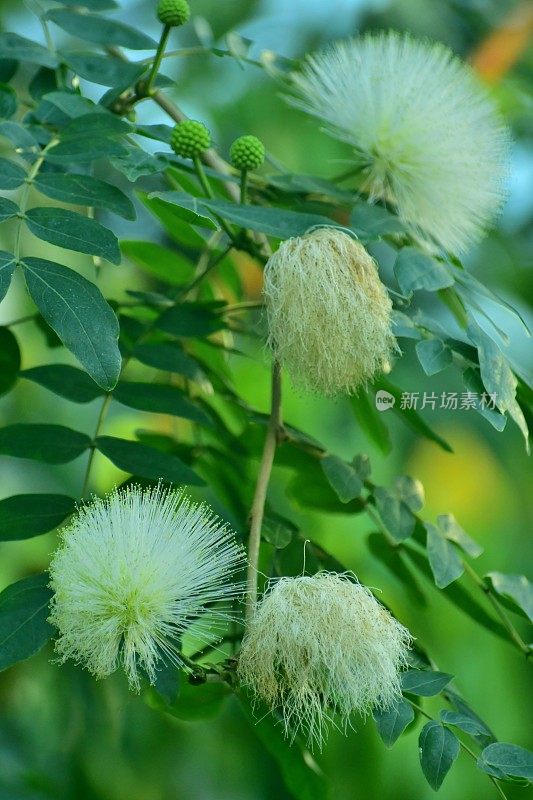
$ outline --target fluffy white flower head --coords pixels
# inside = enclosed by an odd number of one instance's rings
[[[269,327],[269,344],[280,363],[288,369],[295,382],[304,388],[327,396],[354,392],[385,367],[396,344],[391,329],[391,302],[387,292],[380,280],[375,262],[360,243],[338,228],[325,227],[313,230],[303,236],[286,240],[270,258],[265,268],[264,287]]]
[[[400,693],[400,671],[405,665],[411,638],[409,632],[378,602],[367,588],[356,582],[352,575],[321,572],[312,577],[282,578],[273,584],[257,607],[244,638],[238,669],[241,682],[273,711],[282,711],[286,735],[294,736],[300,731],[307,735],[310,745],[316,744],[320,749],[327,734],[328,723],[334,723],[333,715],[338,714],[345,729],[353,712],[365,715],[375,707],[388,708]]]
[[[289,101],[327,123],[329,131],[336,137],[351,144],[366,171],[366,189],[372,199],[382,198],[396,205],[399,215],[413,230],[430,242],[453,252],[462,252],[478,239],[505,199],[504,183],[508,170],[509,133],[488,94],[469,67],[458,59],[442,44],[416,41],[407,35],[390,32],[368,35],[336,44],[329,50],[309,58],[302,72],[293,76],[297,96]]]
[[[232,532],[205,506],[189,502],[181,492],[167,491],[160,487],[150,490],[134,487],[126,490],[119,490],[82,508],[62,534],[62,542],[53,557],[50,569],[51,586],[54,591],[50,621],[60,630],[55,648],[61,661],[72,658],[87,668],[98,678],[108,676],[122,663],[131,687],[139,690],[139,666],[154,682],[158,660],[164,655],[178,665],[182,664],[176,641],[195,621],[194,633],[209,639],[225,615],[224,610],[210,608],[206,615],[206,605],[228,600],[241,592],[230,576],[242,565],[242,554]]]

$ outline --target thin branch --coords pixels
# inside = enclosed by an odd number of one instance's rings
[[[93,438],[94,441],[100,433],[106,418],[107,414],[112,398],[112,394],[110,393],[105,396],[98,417]],[[96,448],[93,440],[93,445],[90,451],[84,478],[82,490],[82,498],[85,497],[89,486],[91,472]]]
[[[261,534],[267,491],[274,459],[278,436],[281,425],[281,370],[278,362],[274,361],[272,371],[272,381],[271,410],[253,501],[250,518],[250,531],[248,547],[247,587],[246,610],[246,619],[248,623],[256,606],[258,590],[258,574],[257,570],[259,555]]]
[[[160,67],[171,28],[169,25],[165,25],[162,30],[160,39],[154,59],[152,63],[151,69],[144,90],[148,96],[152,93],[152,87]]]

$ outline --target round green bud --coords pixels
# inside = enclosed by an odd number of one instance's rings
[[[171,147],[177,155],[187,158],[192,158],[199,155],[211,146],[211,139],[209,131],[203,123],[193,120],[185,120],[175,126],[171,136]]]
[[[186,23],[190,17],[190,8],[187,0],[159,0],[157,11],[157,16],[162,24],[172,27],[177,27]]]
[[[265,148],[262,142],[256,137],[252,135],[245,135],[236,139],[231,146],[230,151],[230,156],[232,164],[238,169],[245,170],[252,170],[257,168],[264,162],[265,156]]]

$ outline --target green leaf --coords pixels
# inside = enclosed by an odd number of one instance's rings
[[[72,173],[68,174],[44,173],[39,173],[35,181],[36,188],[48,197],[72,204],[81,205],[98,208],[106,209],[129,220],[134,220],[136,216],[135,209],[130,199],[116,186],[90,176]]]
[[[434,291],[454,285],[454,278],[444,264],[412,247],[401,248],[398,254],[394,266],[394,272],[402,293],[407,295],[416,290]]]
[[[414,719],[414,711],[411,705],[404,698],[399,698],[388,710],[375,710],[373,713],[379,735],[386,746],[391,747],[396,741],[407,727]]]
[[[500,432],[505,429],[508,418],[495,408],[490,408],[488,403],[482,403],[480,399],[476,399],[474,406],[476,411],[487,420],[494,428]],[[480,398],[486,390],[484,386],[478,369],[472,368],[468,368],[463,373],[463,383],[466,390],[472,392]]]
[[[87,403],[102,395],[103,391],[85,372],[75,367],[64,364],[52,364],[23,370],[19,376],[30,380],[46,388],[60,396],[77,403]]]
[[[89,99],[81,96],[77,91],[52,91],[43,95],[43,99],[57,108],[65,115],[70,118],[74,118],[89,114],[97,113],[100,108],[101,113],[106,113],[104,109]]]
[[[159,342],[138,345],[133,352],[134,357],[144,364],[154,368],[182,375],[188,379],[205,385],[208,381],[206,374],[195,359],[185,353],[178,342]]]
[[[389,234],[400,234],[406,232],[406,228],[403,222],[395,215],[382,206],[362,202],[355,205],[352,212],[350,220],[350,225],[353,230],[364,238],[375,238]]]
[[[5,221],[14,217],[19,213],[19,209],[17,205],[12,201],[4,197],[0,197],[0,222]]]
[[[356,471],[352,466],[341,459],[333,455],[326,455],[321,459],[320,464],[329,483],[336,493],[342,503],[346,503],[354,499],[360,495],[363,485]]]
[[[482,752],[477,761],[477,766],[485,772],[496,777],[501,777],[502,775],[526,779],[526,780],[533,783],[533,752],[517,745],[501,742],[495,742],[487,746]]]
[[[127,177],[129,181],[134,182],[141,176],[157,174],[165,170],[168,165],[163,158],[147,153],[139,147],[133,146],[128,146],[123,154],[111,158],[112,165]]]
[[[61,4],[65,6],[69,6],[84,7],[94,11],[99,11],[117,8],[119,4],[114,0],[60,0]]]
[[[63,140],[47,151],[46,156],[48,162],[62,164],[79,164],[88,163],[103,158],[120,157],[125,151],[124,146],[114,139],[108,136],[95,134],[95,135],[71,137]]]
[[[184,192],[169,191],[167,192],[155,192],[150,194],[149,198],[157,198],[171,206],[176,216],[191,224],[215,230],[220,228],[212,216],[206,215],[205,208],[201,201]]]
[[[450,365],[453,362],[451,350],[438,338],[423,340],[417,343],[415,347],[418,358],[423,369],[427,376],[431,376],[440,372]]]
[[[425,725],[420,734],[419,741],[421,767],[425,777],[429,784],[435,791],[439,789],[447,773],[459,755],[460,747],[459,741],[453,732],[446,728],[439,722],[432,720]]]
[[[479,281],[465,269],[452,264],[454,271],[456,283],[456,288],[461,298],[466,299],[470,305],[476,305],[477,296],[482,295],[498,305],[504,308],[514,316],[521,324],[526,334],[530,334],[529,327],[517,309],[502,298],[494,293],[484,284]]]
[[[397,496],[385,488],[376,486],[373,490],[377,510],[383,523],[390,534],[397,541],[402,541],[410,537],[413,532],[415,524],[415,519],[410,509],[406,503]]]
[[[367,392],[362,392],[357,396],[350,397],[350,401],[355,418],[368,437],[378,446],[382,453],[387,454],[391,451],[392,443],[387,425],[384,423],[381,412],[378,412],[370,400]]]
[[[26,215],[26,222],[32,233],[39,238],[50,243],[69,250],[99,256],[115,264],[120,264],[121,256],[117,238],[110,230],[94,220],[72,211],[60,208],[51,207],[31,208]]]
[[[386,540],[381,533],[371,533],[368,538],[368,546],[373,556],[381,561],[398,579],[402,584],[402,588],[409,596],[409,598],[413,603],[423,607],[427,606],[426,598],[420,587],[419,583],[410,566],[406,558],[405,552],[400,548],[390,545]]]
[[[498,572],[490,572],[486,576],[491,582],[494,589],[500,596],[510,599],[513,603],[517,605],[519,610],[522,610],[529,620],[533,622],[533,585],[525,575],[509,574],[505,574]]]
[[[16,122],[10,121],[0,122],[0,136],[7,138],[17,150],[17,154],[23,157],[27,160],[33,161],[39,148],[38,143],[26,127]]]
[[[11,118],[17,109],[17,101],[16,94],[13,88],[3,83],[0,83],[0,118]]]
[[[18,66],[18,62],[13,59],[6,59],[2,58],[0,61],[0,81],[6,84],[13,78],[17,71]]]
[[[224,703],[232,692],[224,683],[205,683],[194,686],[188,682],[182,681],[179,693],[174,702],[169,704],[165,698],[151,696],[148,701],[161,710],[179,719],[188,721],[212,719],[219,714]]]
[[[87,435],[64,426],[44,424],[16,424],[0,428],[0,454],[23,458],[31,459],[53,464],[67,463],[75,459],[91,446],[91,440]]]
[[[63,522],[65,518],[74,512],[76,504],[74,499],[64,495],[56,494],[22,494],[0,500],[0,541],[21,540],[30,538],[51,531]]]
[[[328,795],[326,783],[318,766],[307,751],[303,749],[299,742],[295,742],[290,747],[283,733],[283,726],[278,722],[262,707],[252,707],[247,698],[239,697],[242,709],[251,726],[251,730],[259,739],[278,765],[289,794],[297,800],[325,800]]]
[[[27,258],[23,264],[28,290],[43,317],[69,350],[75,355],[96,383],[106,390],[112,389],[117,382],[121,367],[121,358],[118,346],[119,327],[117,318],[97,287],[77,273],[60,264],[37,258]]]
[[[448,710],[442,710],[440,713],[440,717],[443,723],[458,727],[465,732],[473,736],[477,736],[481,735],[486,736],[487,732],[486,726],[480,721],[471,716],[466,714]]]
[[[298,528],[289,520],[274,512],[270,512],[264,517],[262,529],[262,534],[263,538],[277,549],[283,549],[289,545],[292,541],[294,536],[298,533]]]
[[[29,658],[41,649],[52,636],[53,628],[47,621],[49,614],[49,604],[52,594],[47,585],[50,577],[45,573],[25,578],[9,586],[0,593],[0,670],[4,670],[18,662]]]
[[[332,219],[324,216],[297,212],[287,209],[246,205],[238,205],[224,200],[201,200],[202,204],[221,217],[246,229],[257,231],[282,239],[298,236],[303,234],[310,228],[318,225],[322,226],[339,227]]]
[[[82,14],[63,9],[54,9],[47,12],[46,17],[68,33],[89,42],[110,46],[115,46],[136,50],[148,50],[156,48],[157,44],[151,37],[124,24],[108,18],[91,14]]]
[[[201,486],[206,484],[201,478],[178,458],[173,455],[161,452],[141,443],[107,436],[101,436],[96,439],[96,445],[98,449],[102,453],[120,469],[131,474],[153,480],[162,480],[172,483]]]
[[[452,675],[436,671],[422,670],[408,670],[402,673],[401,678],[402,691],[419,696],[428,697],[434,696],[438,694],[449,684],[453,677]]]
[[[20,368],[21,359],[20,350],[16,338],[9,328],[5,327],[0,327],[0,396],[9,392],[16,382]]]
[[[15,33],[6,32],[0,34],[0,50],[3,58],[36,64],[47,67],[53,68],[57,67],[57,58],[49,52],[49,50],[41,45],[23,37]]]
[[[494,735],[488,725],[479,717],[462,697],[453,690],[448,687],[446,691],[447,700],[452,704],[459,716],[467,718],[471,722],[469,733],[482,748],[491,742],[496,740]],[[441,711],[443,717],[454,712],[450,711]],[[455,724],[459,727],[461,727],[458,721],[449,724]],[[480,732],[474,732],[475,727],[479,728]]]
[[[127,87],[135,84],[146,70],[146,65],[139,65],[122,61],[117,58],[89,53],[64,53],[63,57],[68,66],[81,77],[91,82],[109,87],[122,86]]]
[[[455,543],[465,552],[473,558],[477,558],[483,552],[483,548],[473,539],[467,534],[457,522],[452,514],[447,514],[437,516],[437,525],[440,530],[446,539]]]
[[[168,414],[190,420],[212,428],[212,421],[203,410],[196,405],[178,388],[170,385],[138,382],[121,382],[116,385],[113,394],[114,398],[121,403],[135,409],[156,413]]]
[[[180,248],[185,245],[189,249],[200,249],[204,247],[206,243],[207,230],[202,236],[201,229],[196,228],[177,217],[170,206],[157,198],[150,199],[147,194],[139,193],[138,196],[145,206],[161,223],[165,230],[171,238],[179,244]]]
[[[425,494],[423,485],[419,480],[406,475],[398,476],[394,479],[394,492],[407,506],[414,514],[418,513],[423,507],[425,502]]]
[[[467,332],[470,339],[476,346],[478,351],[480,370],[482,381],[489,395],[495,395],[496,405],[501,412],[508,412],[520,429],[528,446],[528,428],[522,411],[516,400],[516,394],[517,380],[501,351],[495,343],[476,323],[471,321],[468,327]]]
[[[120,244],[124,256],[140,267],[144,271],[161,281],[173,285],[181,285],[190,281],[194,275],[194,266],[182,255],[158,244],[143,241],[123,240]]]
[[[17,188],[23,184],[26,178],[26,171],[17,164],[5,158],[0,158],[0,189],[8,190],[12,190]]]
[[[66,124],[62,130],[61,135],[62,139],[72,139],[82,137],[102,136],[109,137],[126,135],[133,132],[132,126],[123,119],[105,110],[96,106],[88,113],[77,115]]]
[[[507,632],[503,625],[495,620],[491,615],[487,613],[477,600],[458,583],[453,583],[442,589],[443,594],[463,613],[467,615],[478,624],[496,635],[505,642],[509,641]],[[403,552],[405,557],[434,585],[434,577],[426,557],[420,553],[416,552],[412,549],[405,548]]]
[[[5,297],[10,285],[12,276],[16,266],[16,262],[13,255],[5,251],[0,251],[0,302]]]
[[[425,523],[427,535],[427,552],[430,565],[437,587],[442,588],[446,587],[462,575],[464,571],[464,565],[454,548],[444,537],[436,527],[429,523]]]
[[[158,664],[153,690],[159,695],[167,705],[171,705],[177,702],[181,691],[182,679],[181,681],[182,674],[179,668],[171,662]]]
[[[209,307],[198,303],[188,302],[169,309],[157,320],[157,328],[178,337],[205,337],[225,327],[224,320]]]

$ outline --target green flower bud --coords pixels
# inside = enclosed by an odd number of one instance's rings
[[[186,120],[175,126],[171,138],[171,147],[177,155],[187,158],[192,158],[199,155],[211,146],[211,139],[209,131],[203,123],[193,120]]]
[[[237,169],[246,170],[252,170],[257,168],[264,162],[265,156],[265,148],[262,142],[256,137],[252,135],[245,135],[236,139],[233,143],[230,149],[230,156],[232,163]]]
[[[162,24],[172,27],[177,27],[183,25],[189,20],[190,14],[190,8],[187,0],[159,0],[157,11],[157,16]]]

